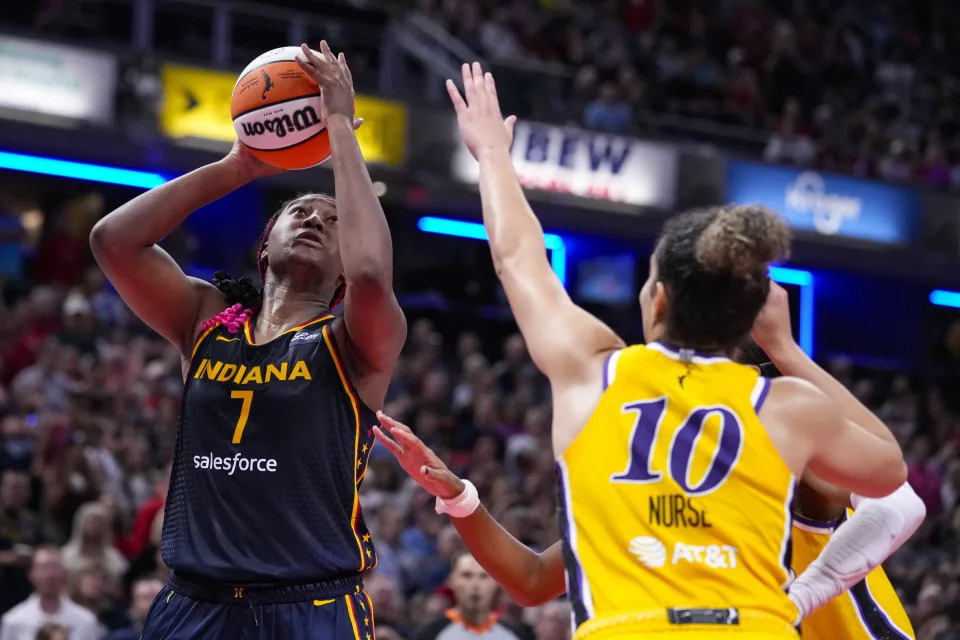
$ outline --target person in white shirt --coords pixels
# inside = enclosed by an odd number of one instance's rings
[[[0,640],[34,640],[39,630],[49,622],[61,625],[68,630],[70,640],[98,640],[102,637],[101,630],[95,615],[66,597],[67,574],[63,566],[60,551],[54,547],[39,547],[34,554],[29,575],[34,591],[27,599],[7,612],[0,620]]]

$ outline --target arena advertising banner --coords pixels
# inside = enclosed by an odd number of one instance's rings
[[[889,244],[909,244],[915,240],[918,228],[919,202],[915,192],[877,182],[792,168],[744,161],[729,160],[726,168],[727,200],[742,204],[762,204],[780,212],[793,228],[833,236],[851,238]]]
[[[57,44],[1,35],[0,40],[0,106],[50,116],[106,123],[113,121],[117,73],[117,61],[112,55]]]
[[[237,79],[235,74],[173,65],[165,65],[162,70],[163,102],[160,114],[160,129],[167,136],[178,139],[193,138],[231,142],[237,137],[230,116],[231,95]],[[406,129],[406,108],[400,104],[371,97],[358,95],[356,99],[356,115],[364,119],[364,124],[356,133],[365,158],[369,162],[398,166],[403,164],[405,153]]]
[[[512,158],[522,184],[528,188],[620,202],[639,206],[669,209],[676,202],[677,150],[672,147],[635,139],[520,120],[515,127]],[[461,142],[454,153],[452,168],[454,177],[462,182],[478,183],[479,166]]]

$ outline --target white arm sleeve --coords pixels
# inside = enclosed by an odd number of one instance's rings
[[[852,516],[836,530],[818,557],[790,586],[789,597],[798,608],[802,619],[860,581],[902,545],[919,527],[926,513],[924,503],[906,482],[892,494],[879,499],[865,498],[852,494],[851,503],[855,510]]]

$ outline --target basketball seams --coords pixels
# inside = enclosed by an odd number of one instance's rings
[[[321,93],[318,91],[317,93],[294,96],[248,109],[240,112],[232,116],[234,120],[250,113],[257,111],[266,107],[275,106],[301,99],[315,97],[321,97]]]

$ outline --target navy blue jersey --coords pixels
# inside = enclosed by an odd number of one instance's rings
[[[267,344],[255,344],[250,320],[239,334],[231,334],[220,324],[199,336],[186,380],[161,545],[164,562],[176,571],[216,581],[236,583],[309,582],[365,571],[376,564],[376,555],[359,507],[358,492],[372,448],[375,414],[360,401],[356,391],[346,376],[332,330],[332,316],[326,316],[291,329]]]

